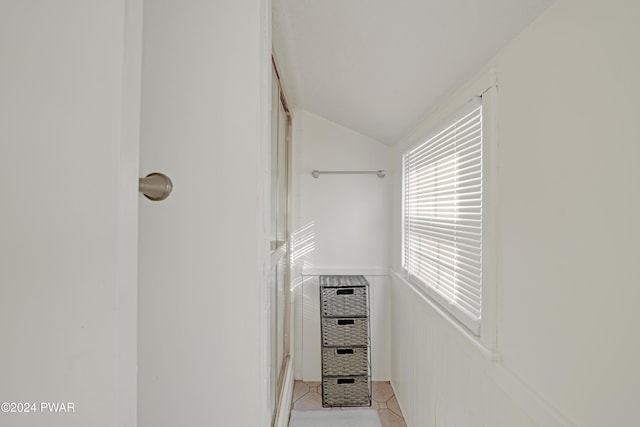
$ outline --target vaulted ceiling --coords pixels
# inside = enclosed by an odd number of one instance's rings
[[[482,68],[485,63],[547,8],[555,0],[273,0],[273,37],[274,49],[287,92],[292,104],[387,144],[392,144],[414,127],[449,94]]]

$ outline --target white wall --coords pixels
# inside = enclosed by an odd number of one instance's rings
[[[622,427],[637,425],[637,404],[640,400],[640,355],[635,306],[640,297],[637,270],[640,206],[638,197],[640,130],[637,126],[640,64],[637,53],[639,3],[619,0],[613,2],[560,0],[491,62],[499,75],[497,108],[499,156],[498,219],[498,350],[504,362],[490,363],[450,323],[445,321],[395,275],[392,288],[392,379],[409,426],[594,426],[613,425]],[[443,117],[488,86],[488,71],[483,71],[456,94],[396,148],[396,163],[404,147],[415,141]],[[398,271],[400,244],[400,208],[394,211],[394,269]],[[394,206],[400,206],[399,177],[396,177]]]
[[[389,211],[390,184],[393,175],[390,169],[390,148],[370,138],[343,127],[311,113],[302,112],[295,117],[301,135],[296,142],[301,150],[302,160],[297,175],[301,188],[301,209],[298,215],[301,226],[312,224],[315,231],[315,250],[305,258],[305,270],[320,269],[362,268],[368,270],[388,267],[389,247],[384,244],[390,240]],[[321,175],[318,179],[311,177],[311,171],[316,170],[386,170],[387,176],[381,179],[374,175]]]
[[[256,0],[188,1],[172,2],[153,0],[145,1],[143,66],[141,175],[158,170],[172,177],[174,192],[165,202],[140,201],[139,344],[139,426],[267,426],[270,421],[269,399],[268,302],[265,261],[269,249],[265,221],[267,209],[264,185],[269,183],[268,161],[270,84],[269,2]]]
[[[297,271],[297,352],[297,377],[312,381],[319,381],[321,377],[318,275],[324,274],[364,274],[371,283],[370,318],[372,332],[372,375],[374,379],[388,379],[388,289],[389,285],[388,268],[390,236],[390,201],[393,172],[391,168],[391,148],[309,112],[300,110],[294,113],[294,138],[296,213],[296,230],[310,236],[305,246],[302,269]],[[375,175],[322,175],[316,179],[310,173],[314,170],[386,170],[387,176],[381,179]]]
[[[0,179],[2,190],[0,236],[0,402],[36,402],[38,413],[0,414],[1,426],[135,426],[136,417],[136,266],[139,97],[140,83],[141,1],[63,0],[59,1],[4,1],[0,6]],[[40,402],[73,402],[76,412],[52,414],[39,412]]]

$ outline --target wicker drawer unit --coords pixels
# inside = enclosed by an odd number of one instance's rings
[[[322,394],[324,407],[359,406],[371,406],[369,329],[369,310],[368,283],[363,276],[320,276],[321,325],[322,347]]]

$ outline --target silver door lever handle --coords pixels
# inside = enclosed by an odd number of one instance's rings
[[[139,192],[143,193],[145,197],[153,201],[161,201],[166,199],[171,194],[173,187],[171,179],[167,176],[161,173],[152,173],[143,178],[139,178]]]

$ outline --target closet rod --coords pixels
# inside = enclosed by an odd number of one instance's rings
[[[327,171],[313,170],[311,174],[314,178],[318,178],[322,174],[376,174],[380,178],[384,178],[386,174],[385,170],[369,171]]]

